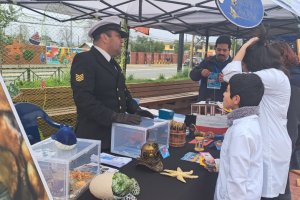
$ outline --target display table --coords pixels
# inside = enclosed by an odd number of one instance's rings
[[[141,200],[152,200],[156,199],[158,200],[162,199],[169,200],[180,200],[184,199],[193,200],[213,200],[214,193],[217,177],[217,173],[210,173],[207,171],[197,163],[186,161],[180,159],[188,152],[193,151],[194,145],[190,144],[186,144],[184,147],[178,148],[174,148],[170,147],[170,152],[171,156],[163,160],[164,169],[169,169],[176,170],[177,167],[179,167],[184,171],[194,170],[194,174],[200,177],[196,179],[186,179],[186,183],[180,182],[175,178],[167,176],[164,176],[158,173],[154,172],[147,168],[143,166],[137,165],[137,161],[135,159],[124,167],[120,168],[120,172],[123,172],[131,178],[136,178],[141,188],[141,193],[137,198]],[[97,199],[91,195],[88,189],[79,199],[84,200],[93,199]],[[210,152],[215,158],[219,157],[219,151],[215,150],[210,150]]]

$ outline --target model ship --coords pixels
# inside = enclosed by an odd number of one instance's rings
[[[199,101],[201,102],[193,103],[191,106],[191,114],[195,115],[197,116],[196,121],[196,126],[198,131],[209,132],[217,133],[218,134],[222,134],[226,132],[227,128],[227,119],[226,114],[231,110],[227,110],[223,109],[223,103],[221,102],[207,101]]]

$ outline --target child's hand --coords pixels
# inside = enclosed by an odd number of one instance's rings
[[[207,160],[209,161],[205,161],[206,166],[205,167],[208,171],[212,173],[213,172],[217,172],[217,168],[216,164],[214,160]]]
[[[259,39],[258,37],[254,37],[250,39],[243,45],[246,49],[247,48],[251,46],[256,43]]]
[[[213,132],[204,132],[203,137],[206,139],[213,139],[215,135]]]

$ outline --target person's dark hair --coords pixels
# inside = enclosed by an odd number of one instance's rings
[[[288,68],[297,66],[298,64],[298,58],[294,51],[292,49],[289,45],[288,43],[281,41],[275,41],[277,42],[273,42],[271,45],[273,48],[278,49],[282,57],[284,66]]]
[[[100,39],[101,34],[105,34],[109,36],[110,38],[112,34],[112,31],[111,30],[107,30],[107,31],[99,33],[100,34],[95,34],[93,37],[93,41],[96,42]]]
[[[228,44],[229,50],[231,49],[231,40],[229,36],[221,35],[223,36],[219,36],[216,41],[215,46],[215,47],[219,44]]]
[[[272,68],[280,69],[281,70],[288,74],[287,70],[284,67],[279,50],[271,46],[267,40],[268,36],[267,30],[265,29],[263,25],[261,25],[259,29],[260,33],[258,34],[259,40],[257,43],[247,48],[246,53],[243,59],[243,62],[247,65],[247,69],[252,72],[260,71],[260,70]]]
[[[235,96],[235,95],[239,95],[240,97],[240,102],[239,107],[252,106],[258,106],[261,100],[264,93],[264,86],[262,81],[260,77],[257,75],[253,73],[249,73],[245,74],[237,74],[231,77],[229,81],[230,89],[230,96],[231,98]]]

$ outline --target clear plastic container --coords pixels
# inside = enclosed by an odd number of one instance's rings
[[[167,147],[169,147],[170,122],[166,120],[156,119],[142,118],[142,122],[138,125],[130,125],[117,123],[113,123],[112,128],[111,152],[129,157],[136,158],[140,156],[140,151],[143,144],[147,142],[156,142],[160,146],[164,145]]]
[[[101,140],[94,140],[82,139],[78,138],[76,146],[71,150],[63,150],[56,148],[55,141],[50,138],[47,139],[35,144],[32,146],[33,154],[36,158],[52,195],[54,199],[76,199],[80,194],[86,190],[88,185],[91,180],[95,175],[99,174],[99,163],[91,163],[91,156],[95,153],[99,158],[101,146]]]

